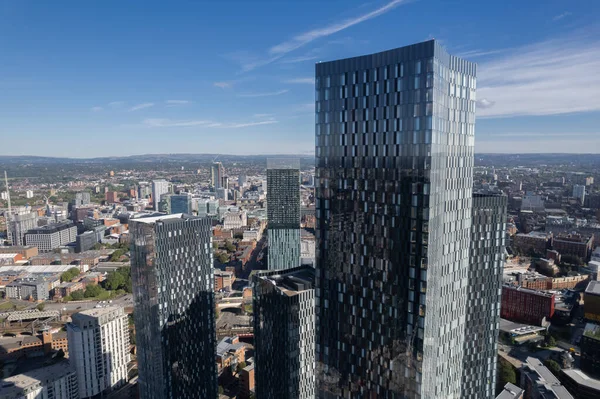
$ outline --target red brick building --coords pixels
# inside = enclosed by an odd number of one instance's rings
[[[544,321],[549,321],[554,313],[555,294],[507,285],[503,285],[502,289],[501,310],[501,317],[515,322],[541,326]]]

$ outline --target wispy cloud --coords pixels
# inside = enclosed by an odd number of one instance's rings
[[[568,11],[562,13],[561,14],[557,15],[552,18],[553,21],[558,21],[567,17],[571,15],[572,15],[572,13]]]
[[[479,107],[477,111],[478,117],[506,117],[528,115],[550,115],[594,111],[600,111],[600,73],[600,41],[590,34],[585,36],[579,35],[571,35],[563,38],[541,42],[519,48],[512,49],[478,65],[478,87],[477,94]]]
[[[198,126],[209,128],[227,128],[232,129],[273,124],[278,123],[277,120],[270,118],[266,120],[245,122],[218,122],[207,120],[175,120],[171,119],[149,118],[151,119],[146,119],[142,122],[144,126],[153,128],[176,127],[200,127]]]
[[[482,50],[478,49],[476,50],[472,50],[459,53],[455,55],[462,58],[473,58],[492,55],[502,53],[508,51],[508,49],[488,50]]]
[[[286,93],[290,91],[286,89],[282,90],[281,90],[273,92],[251,93],[246,93],[238,94],[238,97],[249,98],[264,97],[281,95]]]
[[[103,107],[97,106],[95,106],[91,108],[91,111],[95,112],[99,112],[103,110]]]
[[[306,55],[302,56],[286,58],[285,58],[279,61],[280,63],[289,64],[298,63],[311,60],[315,60],[319,57],[312,55]]]
[[[219,82],[215,82],[212,84],[216,87],[222,88],[224,89],[233,87],[233,82],[229,81],[221,81]]]
[[[284,80],[283,83],[294,84],[309,84],[314,85],[315,83],[315,79],[311,77],[305,77],[301,78],[293,78]]]
[[[122,107],[124,104],[124,102],[122,101],[114,101],[109,103],[108,102],[108,106],[116,108],[118,107]]]
[[[190,101],[186,100],[167,100],[165,103],[167,107],[172,107],[177,106],[186,105],[190,103]]]
[[[144,109],[149,108],[154,106],[155,104],[151,102],[147,102],[149,103],[142,103],[134,106],[129,109],[129,111],[135,111]]]
[[[275,114],[265,113],[258,113],[253,115],[254,118],[272,118],[274,115]]]
[[[327,37],[361,23],[380,16],[409,1],[410,0],[393,0],[377,9],[359,16],[330,24],[326,26],[301,33],[288,40],[273,46],[268,50],[268,55],[264,57],[260,57],[246,52],[240,52],[228,55],[230,58],[236,60],[241,63],[243,72],[246,72],[279,60],[289,53],[310,43],[316,40]],[[287,63],[300,62],[308,59],[305,57],[297,57],[296,59],[292,59],[281,61]],[[312,55],[310,59],[314,59]]]
[[[480,153],[514,153],[517,145],[520,153],[592,153],[597,152],[596,148],[600,148],[600,132],[580,133],[574,133],[566,131],[562,132],[543,133],[539,132],[515,132],[499,134],[495,134],[491,136],[485,136],[479,135],[475,141],[475,152]]]
[[[282,55],[299,48],[315,40],[326,37],[346,29],[384,14],[392,10],[406,1],[404,0],[394,0],[377,9],[362,15],[329,25],[324,27],[311,30],[295,36],[291,39],[276,45],[270,48],[269,53],[273,55]]]

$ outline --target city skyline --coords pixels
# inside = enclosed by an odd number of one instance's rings
[[[456,7],[433,1],[377,1],[365,4],[357,1],[319,4],[319,16],[313,17],[304,3],[260,4],[237,3],[234,9],[225,4],[193,4],[174,7],[152,2],[116,12],[112,2],[98,8],[74,2],[69,5],[15,3],[2,5],[0,35],[16,39],[0,44],[8,62],[0,67],[0,87],[4,94],[0,107],[4,143],[11,154],[72,156],[87,157],[154,153],[207,152],[236,154],[313,153],[314,84],[312,79],[315,63],[386,50],[436,37],[448,51],[479,64],[478,133],[475,152],[587,152],[600,146],[597,128],[600,117],[596,98],[599,77],[593,72],[600,67],[600,45],[593,16],[600,6],[592,1],[585,6],[552,2],[541,7],[520,2],[482,5],[475,1]],[[88,146],[76,150],[56,143],[77,139],[83,135],[96,136],[119,145]],[[433,8],[441,11],[421,25],[418,16]],[[56,24],[64,28],[48,41],[45,33]],[[35,148],[20,139],[25,135],[39,144]],[[111,19],[110,29],[101,21]]]

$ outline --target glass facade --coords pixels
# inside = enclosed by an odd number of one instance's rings
[[[269,269],[285,269],[300,266],[300,173],[298,160],[281,159],[269,160],[267,166],[267,208],[269,248],[268,253],[268,261]]]
[[[316,226],[317,363],[319,398],[460,398],[465,324],[468,293],[469,245],[471,230],[472,178],[475,114],[476,65],[450,55],[436,42],[432,40],[372,55],[316,64]]]
[[[133,290],[135,305],[134,318],[136,329],[140,398],[217,398],[217,384],[214,287],[211,219],[183,215],[170,215],[130,220],[131,262]]]
[[[493,399],[495,395],[497,356],[498,350],[497,343],[499,327],[502,274],[504,266],[504,258],[507,204],[507,198],[501,194],[483,193],[474,193],[473,198],[470,261],[468,276],[468,292],[464,349],[464,363],[462,387],[462,399]]]
[[[315,299],[314,284],[315,270],[309,266],[302,266],[291,269],[259,272],[253,276],[253,298],[255,349],[256,397],[263,399],[314,399],[316,386],[315,381]]]

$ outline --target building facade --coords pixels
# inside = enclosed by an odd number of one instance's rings
[[[85,206],[91,203],[91,196],[89,192],[78,192],[75,194],[74,205],[76,207],[80,207]]]
[[[270,270],[292,268],[300,265],[300,178],[299,161],[295,159],[267,159],[267,207],[268,229],[268,264]]]
[[[476,65],[446,53],[437,41],[429,41],[372,55],[316,64],[316,225],[317,305],[317,354],[320,398],[460,398],[466,314],[473,173]]]
[[[18,211],[9,216],[7,231],[9,239],[13,246],[21,246],[25,245],[25,235],[28,230],[33,229],[37,227],[38,216],[37,213],[26,211]]]
[[[520,374],[520,387],[524,389],[524,397],[530,399],[574,399],[567,389],[562,385],[558,379],[548,368],[543,365],[539,359],[531,357],[527,357],[526,362],[523,363]]]
[[[56,223],[37,228],[31,229],[25,234],[25,244],[37,247],[40,253],[51,252],[55,249],[76,241],[77,229],[71,221],[66,221],[62,222]]]
[[[587,286],[584,293],[584,318],[589,321],[600,323],[600,281],[590,281]]]
[[[118,388],[126,384],[128,380],[128,369],[130,345],[128,323],[128,318],[123,307],[115,307],[97,308],[83,311],[72,315],[72,322],[67,324],[67,330],[69,350],[69,359],[72,367],[77,373],[80,398],[92,398]]]
[[[256,397],[264,399],[312,399],[316,397],[315,365],[315,313],[314,268],[306,266],[291,269],[259,272],[253,277],[254,288],[253,297],[255,349]]]
[[[169,182],[163,179],[158,180],[154,180],[152,183],[152,199],[154,206],[154,210],[159,211],[159,205],[162,195],[170,192],[170,186]]]
[[[188,214],[192,214],[192,198],[190,194],[185,193],[181,194],[162,194],[159,206],[159,211],[164,212],[170,214],[176,214],[181,213]]]
[[[554,313],[555,299],[555,295],[551,293],[523,288],[505,284],[502,286],[501,307],[501,317],[516,322],[540,326],[551,319]]]
[[[0,381],[1,392],[0,397],[6,399],[80,399],[76,373],[70,368],[67,360],[63,361],[31,371],[21,374],[15,375]]]
[[[221,162],[213,162],[213,163],[211,167],[211,184],[214,189],[218,189],[223,187],[224,168]]]
[[[507,205],[507,196],[481,193],[476,193],[473,197],[470,262],[468,274],[468,301],[465,332],[462,392],[462,399],[490,399],[494,398],[496,384],[497,344],[499,328],[501,283],[504,264],[504,258]]]
[[[217,387],[215,317],[214,286],[211,219],[179,214],[135,219],[130,221],[131,264],[135,311],[134,315],[136,331],[140,397],[145,399],[201,397],[206,398],[215,398],[218,391]]]

